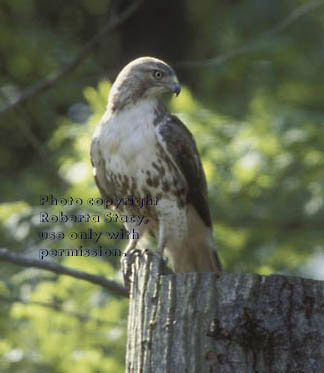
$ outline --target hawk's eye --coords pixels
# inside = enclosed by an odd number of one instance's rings
[[[157,70],[156,69],[153,73],[154,78],[158,80],[159,80],[163,77],[163,73],[161,71]]]

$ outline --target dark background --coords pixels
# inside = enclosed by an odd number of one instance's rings
[[[232,0],[144,1],[134,13],[117,27],[88,44],[110,22],[119,18],[134,1],[85,0],[79,1],[2,0],[0,4],[0,228],[1,246],[36,258],[41,247],[62,247],[62,242],[40,242],[38,235],[39,230],[61,231],[86,230],[90,225],[39,224],[39,195],[51,193],[58,197],[71,195],[83,198],[99,195],[92,178],[89,156],[89,149],[92,133],[104,110],[110,85],[122,67],[134,58],[149,55],[164,59],[174,67],[183,86],[182,94],[167,105],[183,119],[196,138],[208,179],[210,204],[213,217],[215,239],[226,270],[235,272],[282,273],[324,279],[324,210],[323,206],[324,176],[324,38],[324,1],[272,1]],[[0,262],[0,370],[6,372],[57,372],[101,372],[123,371],[127,302],[116,299],[92,286],[62,277],[54,277],[41,271],[20,268]],[[59,258],[63,264],[119,279],[119,258]],[[103,242],[107,246],[125,248],[126,242]],[[86,322],[71,314],[80,312],[92,317]],[[79,240],[72,245],[90,245],[87,241]],[[83,209],[72,207],[69,212],[81,213]],[[46,210],[56,213],[62,209],[53,207]],[[67,65],[71,67],[66,74],[60,74]],[[110,230],[121,228],[115,224]],[[71,241],[63,244],[70,248]]]

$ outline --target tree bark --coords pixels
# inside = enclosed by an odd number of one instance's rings
[[[222,372],[257,372],[261,373],[274,372],[298,372],[317,373],[324,372],[324,282],[302,278],[277,275],[265,276],[254,274],[236,274],[224,273],[219,279],[214,273],[198,273],[163,275],[163,265],[156,255],[145,253],[136,257],[132,265],[126,368],[126,372],[181,372],[199,372],[203,373]]]

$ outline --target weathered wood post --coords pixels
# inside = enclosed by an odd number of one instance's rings
[[[319,373],[324,372],[324,282],[294,277],[278,276],[262,276],[255,274],[234,274],[224,273],[220,279],[214,273],[197,273],[164,275],[161,263],[157,257],[150,254],[144,254],[137,257],[133,265],[128,326],[128,336],[126,366],[126,372],[166,372],[170,373],[199,372],[203,373],[220,372],[231,372],[235,373],[254,372],[265,373],[296,372]]]

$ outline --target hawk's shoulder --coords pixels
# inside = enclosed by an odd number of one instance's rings
[[[180,119],[174,115],[168,114],[164,119],[158,123],[157,128],[160,140],[162,141],[165,149],[185,178],[188,186],[187,202],[192,204],[206,225],[211,227],[211,220],[207,197],[207,184],[205,175],[194,138],[190,131]]]

